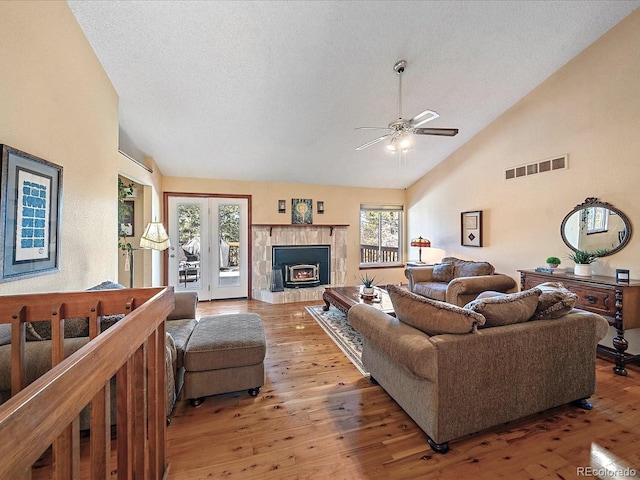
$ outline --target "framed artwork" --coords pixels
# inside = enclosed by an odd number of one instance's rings
[[[128,237],[134,237],[134,201],[129,200],[125,200],[124,203],[125,206],[123,216],[120,225],[120,230]]]
[[[312,224],[312,199],[292,199],[292,224]]]
[[[60,246],[59,242],[60,234],[62,183],[62,167],[6,145],[2,145],[2,160],[0,180],[0,252],[0,283],[33,276],[59,272]]]
[[[479,247],[483,247],[482,238],[482,211],[469,211],[461,213],[461,245],[466,246]]]

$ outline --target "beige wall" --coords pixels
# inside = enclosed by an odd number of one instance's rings
[[[291,224],[291,198],[311,198],[314,202],[313,224],[348,224],[348,251],[347,284],[357,284],[360,275],[359,264],[359,208],[361,203],[379,203],[404,204],[406,191],[399,189],[382,189],[328,186],[300,184],[194,179],[171,177],[164,177],[163,182],[163,190],[167,192],[182,192],[228,194],[243,194],[252,196],[252,222],[258,224],[274,223],[279,224]],[[375,270],[374,275],[384,283],[397,283],[404,279],[403,268]],[[278,199],[286,199],[287,209],[285,214],[278,214]],[[316,209],[316,201],[325,201],[325,214],[318,215]]]
[[[118,137],[118,97],[70,10],[66,2],[6,2],[0,2],[0,16],[3,28],[0,55],[3,67],[0,73],[0,139],[4,143],[62,166],[63,174],[61,249],[61,269],[59,273],[0,284],[0,294],[83,289],[102,280],[115,280],[117,264],[114,243],[117,226],[117,176],[116,161]]]
[[[598,197],[623,211],[630,219],[635,231],[628,246],[618,254],[600,259],[594,266],[594,273],[614,274],[616,268],[630,268],[632,278],[640,279],[640,133],[640,10],[637,10],[510,109],[436,168],[408,189],[407,200],[409,207],[409,236],[426,235],[436,248],[429,252],[430,259],[436,261],[445,253],[469,259],[485,259],[493,263],[498,270],[519,279],[516,269],[540,267],[551,254],[562,259],[562,267],[572,267],[573,263],[565,258],[569,250],[560,239],[559,228],[565,214],[588,197]],[[504,175],[505,168],[546,159],[569,153],[569,169],[506,181]],[[460,213],[469,210],[484,210],[484,248],[460,247]],[[469,114],[473,115],[473,105],[469,105]]]

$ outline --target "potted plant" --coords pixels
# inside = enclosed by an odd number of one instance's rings
[[[597,250],[593,252],[577,250],[567,256],[571,260],[575,263],[574,274],[578,276],[591,276],[591,264],[597,260],[601,256],[607,253],[606,249],[602,250]]]
[[[360,276],[361,284],[362,282],[363,287],[362,291],[363,295],[370,295],[370,296],[374,295],[375,289],[374,291],[375,281],[375,276],[369,277],[368,273]]]
[[[561,263],[561,261],[558,257],[552,256],[551,256],[546,259],[546,262],[549,268],[554,269],[558,267]]]

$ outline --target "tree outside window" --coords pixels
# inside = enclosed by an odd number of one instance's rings
[[[394,206],[361,206],[360,217],[360,264],[368,266],[383,265],[394,265],[402,263],[402,220],[403,214],[402,207]]]

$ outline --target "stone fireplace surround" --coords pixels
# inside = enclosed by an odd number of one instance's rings
[[[252,225],[252,298],[274,304],[321,300],[325,287],[342,286],[346,285],[347,261],[347,226],[328,226],[311,224],[302,226],[272,225]],[[316,287],[295,289],[286,288],[284,292],[270,292],[272,264],[272,247],[278,245],[331,245],[331,273],[330,284]]]

